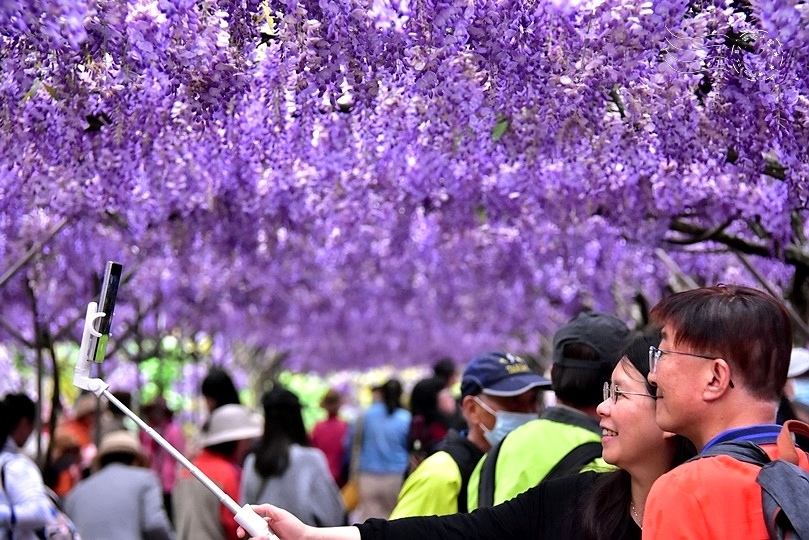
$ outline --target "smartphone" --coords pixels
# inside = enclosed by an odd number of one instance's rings
[[[100,363],[104,361],[111,326],[111,322],[115,305],[122,272],[122,264],[111,261],[107,261],[98,302],[98,312],[103,312],[104,316],[95,320],[94,325],[94,329],[102,335],[99,337],[91,336],[90,347],[90,358],[95,362]]]

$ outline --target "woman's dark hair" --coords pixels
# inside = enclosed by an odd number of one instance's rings
[[[203,396],[212,399],[215,403],[214,409],[227,404],[240,404],[239,396],[234,384],[229,374],[221,368],[214,366],[208,372],[201,385],[201,392]]]
[[[220,456],[227,457],[232,456],[237,449],[239,441],[228,441],[206,447],[206,451]]]
[[[401,408],[401,399],[403,391],[401,383],[395,379],[390,379],[383,385],[381,390],[382,396],[382,400],[386,407],[388,414],[389,415],[393,414],[397,409]]]
[[[611,540],[624,537],[631,520],[629,509],[631,501],[631,476],[627,471],[620,469],[613,472],[604,473],[599,475],[589,496],[586,500],[582,518],[584,538],[590,540]],[[656,388],[648,382],[649,366],[649,347],[660,345],[660,331],[653,331],[635,337],[625,349],[621,357],[626,360],[643,376],[647,391],[656,396]],[[676,445],[671,465],[671,469],[697,454],[693,444],[688,439],[677,435],[674,440]]]
[[[410,411],[414,417],[421,416],[427,424],[437,421],[443,421],[445,420],[441,412],[438,408],[438,396],[445,387],[444,381],[440,378],[432,377],[433,378],[424,379],[416,383],[411,391],[410,404]]]
[[[443,381],[445,387],[457,372],[454,360],[449,357],[443,357],[436,361],[433,368],[434,377]]]
[[[308,447],[309,443],[301,412],[301,404],[296,395],[277,383],[272,389],[264,393],[261,400],[264,411],[264,431],[256,452],[255,470],[263,478],[282,475],[287,469],[289,465],[289,449],[292,443]]]
[[[9,435],[11,430],[10,417],[7,406],[4,399],[0,403],[0,448],[4,447]]]
[[[21,420],[26,419],[33,424],[36,418],[36,404],[29,396],[23,393],[12,393],[6,395],[3,401],[7,408],[7,412],[9,420],[9,426],[12,431],[18,425]]]

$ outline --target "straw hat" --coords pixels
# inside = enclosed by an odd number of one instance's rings
[[[148,463],[148,459],[137,436],[128,430],[118,430],[106,434],[102,439],[97,453],[94,460],[97,469],[103,457],[115,453],[121,453],[130,454],[136,457],[135,465],[144,465]]]
[[[72,410],[73,418],[79,419],[90,415],[94,415],[96,412],[98,404],[98,399],[93,393],[86,393],[79,396],[74,403]]]
[[[214,410],[208,421],[206,430],[201,433],[200,444],[203,448],[226,442],[253,439],[261,436],[263,432],[263,421],[260,415],[256,414],[246,407],[235,404],[228,404]]]
[[[57,428],[53,438],[53,455],[54,459],[58,459],[68,452],[75,452],[77,455],[80,451],[80,444],[74,434],[64,428],[58,427]]]

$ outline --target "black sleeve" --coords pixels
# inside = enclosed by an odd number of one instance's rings
[[[471,513],[442,516],[411,517],[388,521],[380,519],[370,519],[358,526],[362,540],[454,540],[460,538],[467,540],[498,540],[504,538],[560,538],[556,532],[575,527],[575,517],[583,495],[588,492],[597,473],[580,473],[534,487],[511,500],[493,507],[480,508]]]

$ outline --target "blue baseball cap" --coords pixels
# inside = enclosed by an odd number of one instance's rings
[[[513,397],[521,394],[533,388],[548,389],[551,385],[551,381],[533,372],[521,357],[509,353],[497,352],[491,352],[473,358],[467,366],[463,374],[461,384],[461,396],[474,395],[482,393],[494,396]]]

